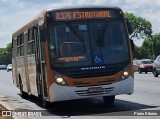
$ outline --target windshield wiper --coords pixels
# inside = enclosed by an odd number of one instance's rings
[[[106,21],[102,29],[102,31],[100,35],[97,40],[96,40],[99,47],[104,47],[104,35],[106,31],[108,24],[108,22]]]
[[[67,21],[67,22],[64,23],[69,27],[72,32],[83,44],[84,51],[86,52],[84,41],[83,37],[80,36],[80,35],[71,24],[71,23]]]
[[[66,24],[70,29],[75,36],[79,38],[78,39],[82,42],[84,42],[83,38],[82,38],[78,32],[77,32],[71,24],[71,23],[67,21],[66,23],[65,21]]]

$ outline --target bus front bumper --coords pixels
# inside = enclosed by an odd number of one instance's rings
[[[134,89],[134,81],[133,77],[129,76],[127,79],[116,82],[111,84],[105,85],[90,86],[84,87],[76,87],[62,86],[58,85],[55,83],[52,84],[49,89],[49,93],[50,97],[49,101],[52,102],[68,100],[81,99],[86,98],[99,97],[115,95],[126,94],[132,94]],[[94,88],[92,89],[97,88],[101,87],[102,91],[94,92],[89,92],[89,89]]]

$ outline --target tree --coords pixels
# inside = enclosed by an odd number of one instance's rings
[[[144,41],[142,45],[139,49],[140,54],[140,58],[151,59],[152,59],[152,44],[150,43],[152,43],[150,39],[148,39]]]
[[[129,13],[128,12],[124,13],[125,17],[129,20],[130,20],[133,28],[133,33],[129,36],[132,38],[140,39],[140,38],[144,39],[147,38],[151,38],[152,30],[152,24],[147,20],[141,17],[137,16],[136,17],[133,13]]]
[[[135,46],[135,49],[134,58],[141,58],[139,59],[146,58],[151,58],[152,56],[152,47],[151,49],[152,45],[150,44],[150,40],[149,42],[145,40],[149,39],[152,40],[152,24],[147,20],[141,17],[137,16],[136,17],[133,13],[129,13],[127,12],[123,14],[125,15],[125,17],[130,21],[133,29],[133,33],[130,36],[130,38],[135,39],[133,40],[138,39],[144,39],[145,41],[141,47],[139,47]]]
[[[144,58],[155,59],[155,56],[156,58],[159,54],[160,56],[160,33],[157,34],[152,36],[152,38],[145,39],[141,47],[137,47],[136,50],[136,58],[140,59]]]
[[[153,35],[151,39],[149,39],[150,43],[150,44],[152,47],[152,51],[153,59],[159,55],[160,55],[160,33]]]
[[[5,48],[0,48],[0,64],[5,64],[6,65],[11,63],[12,53],[12,44],[11,43],[7,44],[7,47]]]

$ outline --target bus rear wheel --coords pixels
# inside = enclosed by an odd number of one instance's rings
[[[22,81],[20,75],[19,77],[19,83],[20,93],[21,97],[25,99],[28,98],[28,94],[27,93],[23,91],[23,86]]]
[[[105,104],[113,104],[115,99],[115,95],[113,96],[104,96],[103,99]]]

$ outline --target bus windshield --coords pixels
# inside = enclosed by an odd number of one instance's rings
[[[55,24],[50,25],[49,32],[49,50],[51,65],[57,67],[68,67],[93,66],[112,64],[119,63],[129,60],[129,51],[128,40],[124,23],[121,21],[98,21],[96,22],[79,22]]]

